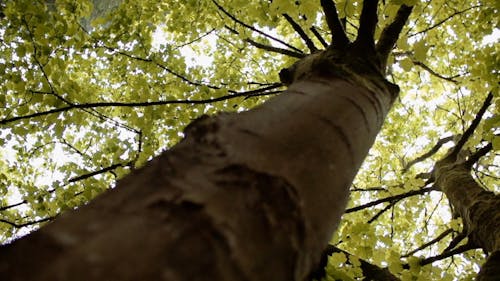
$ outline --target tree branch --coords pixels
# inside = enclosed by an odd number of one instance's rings
[[[292,27],[299,35],[302,38],[306,45],[309,49],[311,53],[318,51],[317,47],[315,46],[313,42],[309,37],[298,23],[294,21],[294,19],[287,14],[283,14],[283,15],[288,22],[289,22]]]
[[[331,44],[335,47],[340,49],[345,48],[349,44],[349,40],[345,32],[344,27],[340,21],[337,10],[335,4],[332,0],[321,0],[321,5],[323,9],[325,16],[327,24],[332,34]]]
[[[360,45],[367,50],[371,51],[375,51],[374,35],[376,27],[378,20],[377,10],[378,6],[378,0],[364,0],[363,3],[358,32],[355,42],[356,45]]]
[[[409,257],[410,256],[421,250],[422,250],[438,242],[444,238],[449,234],[453,232],[453,229],[449,228],[443,232],[435,238],[430,241],[411,251],[406,254],[402,255],[401,258]]]
[[[11,226],[16,228],[20,228],[36,224],[44,222],[49,221],[55,218],[56,217],[47,217],[45,218],[36,220],[20,224],[15,223],[4,219],[0,219],[0,223],[1,222],[11,225]]]
[[[301,53],[294,52],[289,50],[271,46],[263,44],[257,42],[247,38],[245,41],[257,48],[272,52],[278,53],[292,57],[298,58],[302,58],[306,56],[305,54]]]
[[[433,262],[447,258],[453,256],[453,255],[462,253],[469,250],[477,248],[471,245],[467,244],[458,247],[450,251],[437,255],[436,256],[427,258],[420,261],[420,265],[422,266],[433,263]]]
[[[185,82],[187,84],[194,86],[202,86],[209,87],[207,88],[218,90],[222,88],[215,86],[194,81],[192,81],[186,77],[174,71],[162,64],[153,60],[153,59],[136,56],[120,50],[117,48],[105,45],[106,44],[102,44],[97,46],[98,47],[104,48],[110,51],[114,54],[118,54],[127,57],[131,59],[155,64],[155,65],[169,73]],[[232,90],[228,90],[229,93]]]
[[[457,245],[463,240],[467,237],[466,231],[461,231],[463,232],[458,233],[458,235],[452,239],[452,240],[448,246],[444,249],[442,253],[445,253],[456,247],[455,246]]]
[[[321,35],[318,31],[313,25],[310,29],[311,31],[322,45],[325,49],[328,48],[328,44]]]
[[[456,84],[458,81],[453,78],[455,78],[459,76],[447,77],[442,75],[436,72],[430,68],[430,67],[423,63],[412,59],[413,64],[421,67],[432,75],[439,78]]]
[[[3,125],[17,121],[27,119],[68,111],[74,109],[81,109],[105,107],[140,107],[155,106],[171,104],[203,104],[217,102],[239,97],[255,96],[263,94],[277,94],[277,91],[271,92],[266,92],[269,90],[282,87],[282,83],[275,83],[270,86],[260,89],[236,93],[219,97],[199,100],[175,100],[165,101],[143,102],[134,102],[130,103],[116,102],[101,102],[80,104],[76,104],[41,112],[20,116],[0,120],[0,125]]]
[[[465,164],[468,169],[471,169],[474,164],[483,156],[493,149],[492,143],[488,143],[487,145],[481,148],[475,152],[475,153],[468,157],[464,164]]]
[[[472,135],[479,124],[484,114],[491,103],[491,102],[493,98],[493,93],[489,92],[480,109],[476,115],[475,119],[474,119],[469,127],[464,133],[453,149],[450,153],[450,154],[446,156],[446,159],[456,159],[456,158],[458,154],[462,149],[465,144]]]
[[[219,4],[214,0],[212,0],[212,1],[222,13],[223,13],[237,23],[247,28],[264,36],[270,39],[280,43],[286,46],[291,49],[295,50],[296,52],[303,53],[303,51],[277,38],[259,30],[239,20],[234,16],[227,11]]]
[[[403,169],[402,172],[405,173],[409,170],[410,167],[417,163],[421,162],[425,160],[436,153],[441,147],[444,144],[448,142],[453,140],[456,136],[450,136],[439,140],[434,147],[433,147],[426,153],[409,162]]]
[[[272,52],[278,53],[292,57],[298,58],[302,58],[306,56],[304,53],[300,53],[296,52],[290,50],[272,46],[259,43],[251,39],[247,38],[243,40],[248,43],[257,48]],[[227,26],[225,26],[228,30],[235,34],[239,35],[239,32]]]
[[[382,64],[382,69],[385,69],[388,57],[398,39],[399,35],[411,13],[413,7],[411,6],[402,5],[399,9],[393,22],[384,28],[376,45],[376,49]]]
[[[455,16],[466,12],[472,9],[481,7],[481,5],[475,5],[464,10],[455,12],[444,19],[433,25],[425,29],[409,35],[408,37],[412,37],[429,31],[441,25]]]
[[[52,91],[44,93],[51,95],[65,103],[71,106],[73,103],[68,100],[64,98],[56,92],[55,88],[49,78],[42,63],[41,63],[37,57],[38,50],[37,47],[34,36],[31,30],[30,30],[28,22],[23,18],[23,22],[27,29],[34,49],[33,56],[35,63],[40,69],[45,80]],[[109,121],[115,125],[119,127],[125,128],[126,130],[130,130],[130,127],[112,119],[105,115],[98,112],[93,109],[83,109],[83,111],[87,113],[104,121]],[[90,37],[90,34],[80,25],[80,26]],[[30,91],[33,93],[42,93],[39,91]]]
[[[24,200],[23,201],[9,205],[8,206],[0,207],[0,211],[4,211],[9,209],[12,208],[28,203],[26,202],[28,201]]]
[[[417,195],[421,195],[431,191],[436,190],[436,188],[434,187],[426,187],[428,188],[424,188],[417,190],[410,191],[405,193],[392,196],[384,198],[374,201],[355,207],[346,210],[345,213],[349,213],[361,210],[370,207],[386,202],[390,202],[395,200],[399,200],[412,196]]]
[[[205,37],[209,35],[217,29],[214,28],[207,32],[206,32],[198,37],[188,42],[186,42],[180,45],[175,46],[173,49],[174,50],[176,50],[184,47],[194,43],[195,42],[199,41]]]
[[[388,205],[381,210],[376,214],[369,220],[366,222],[369,224],[373,222],[384,213],[392,207],[398,202],[402,199],[399,199],[397,200],[390,201]]]
[[[86,179],[92,177],[96,175],[102,174],[113,170],[119,167],[124,167],[129,166],[132,164],[130,163],[118,163],[120,164],[115,164],[108,167],[106,167],[97,171],[94,171],[86,174],[71,178],[67,181],[70,183]]]

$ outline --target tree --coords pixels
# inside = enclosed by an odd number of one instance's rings
[[[466,175],[474,165],[478,179],[494,190],[495,154],[491,149],[498,150],[498,115],[491,109],[489,115],[479,114],[475,126],[467,126],[488,91],[497,95],[497,74],[494,47],[478,43],[486,33],[490,35],[497,11],[486,2],[468,3],[433,1],[419,4],[397,44],[397,37],[412,8],[413,1],[382,3],[377,14],[377,2],[338,1],[336,10],[332,1],[302,2],[188,1],[182,4],[147,1],[126,1],[88,31],[78,23],[92,11],[87,2],[60,1],[48,12],[42,3],[7,2],[2,20],[4,88],[2,130],[5,145],[16,149],[16,166],[5,156],[2,161],[3,189],[19,187],[4,200],[1,226],[6,239],[26,227],[50,220],[62,211],[84,204],[124,175],[170,146],[169,150],[119,182],[117,186],[85,206],[60,217],[42,229],[1,248],[0,277],[47,280],[84,279],[95,276],[126,280],[169,279],[246,280],[302,280],[318,267],[320,257],[342,213],[348,189],[394,100],[396,104],[351,190],[351,202],[329,250],[328,278],[354,278],[363,275],[378,280],[418,277],[449,280],[481,261],[454,255],[459,262],[453,267],[437,260],[471,246],[481,247],[492,254],[488,260],[498,264],[494,237],[484,237],[470,227],[479,225],[468,218],[468,209],[449,187],[450,178],[460,183],[464,177],[454,177],[458,168],[442,169],[466,162]],[[415,157],[440,137],[465,131],[449,155],[428,153],[438,161],[432,170]],[[214,42],[212,60],[208,66],[186,61],[185,50]],[[455,220],[432,217],[444,208],[433,196],[438,186],[458,212]],[[415,257],[408,239],[420,244],[442,231],[425,260]],[[177,131],[202,113],[210,115],[219,110],[240,111],[254,107],[251,111],[200,118],[185,128],[185,139],[174,146],[180,136]],[[70,161],[46,161],[31,165],[27,159],[47,159],[55,149],[64,151]],[[464,220],[464,230],[446,247],[445,237],[460,229],[458,215]],[[160,25],[167,42],[158,46],[151,36]],[[402,86],[406,94],[398,99],[396,88],[386,77]],[[50,183],[40,181],[45,172],[57,171]],[[257,107],[267,96],[282,90],[287,85],[285,92]],[[459,93],[456,101],[444,97],[447,91]],[[464,236],[475,242],[456,247]],[[388,205],[372,212],[365,209],[384,203]],[[316,20],[321,6],[325,20]],[[467,158],[458,157],[460,151],[471,152]],[[426,136],[422,143],[413,144],[419,136]],[[420,222],[426,234],[416,232]],[[444,255],[428,257],[443,249]],[[324,39],[332,32],[331,45]],[[425,95],[414,94],[418,86]],[[462,127],[450,127],[459,120]],[[50,266],[40,260],[54,260]],[[479,124],[484,115],[489,120]],[[411,70],[415,66],[425,72]]]

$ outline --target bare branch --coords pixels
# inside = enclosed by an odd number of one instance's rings
[[[176,50],[189,45],[201,40],[202,39],[207,36],[214,32],[216,30],[214,29],[209,30],[211,31],[206,32],[198,37],[188,42],[184,43],[180,45],[175,46],[173,49]]]
[[[9,205],[8,206],[0,207],[0,211],[4,211],[15,207],[28,203],[26,202],[28,201],[24,200],[23,201]]]
[[[259,43],[251,39],[247,38],[243,40],[248,43],[257,48],[272,52],[273,52],[297,58],[302,58],[306,56],[306,54],[302,53],[295,52],[290,50],[272,46]],[[228,30],[235,34],[239,35],[239,33],[235,30],[227,26],[225,26]]]
[[[453,256],[453,255],[462,253],[469,250],[477,248],[477,247],[467,244],[458,247],[450,251],[437,255],[436,256],[427,258],[420,261],[420,265],[425,265],[430,264],[436,261],[440,260]]]
[[[388,210],[393,207],[396,203],[400,201],[400,199],[396,200],[390,201],[390,203],[376,214],[369,220],[366,222],[369,224],[373,222],[379,218],[377,217],[379,217]]]
[[[471,169],[474,164],[483,156],[493,149],[492,143],[488,143],[487,145],[478,150],[467,159],[464,164],[465,164],[468,169]]]
[[[472,9],[481,7],[481,5],[475,5],[464,10],[455,12],[437,23],[425,29],[409,35],[408,37],[412,37],[429,31],[443,24],[447,21],[451,19],[455,16],[459,15],[468,11]]]
[[[453,149],[448,156],[445,157],[448,159],[455,159],[465,144],[472,135],[479,124],[484,114],[491,103],[491,102],[493,98],[493,93],[489,92],[480,109],[476,115],[475,119],[474,119],[469,127],[464,133]]]
[[[29,34],[34,48],[33,57],[35,63],[40,69],[45,80],[50,87],[51,91],[45,93],[53,96],[67,104],[71,106],[74,104],[57,93],[46,72],[44,67],[37,57],[38,51],[36,43],[33,34],[30,29],[28,23],[23,18],[23,23],[24,23]],[[109,117],[98,112],[94,111],[94,109],[83,109],[83,111],[99,119],[104,121],[108,121],[116,126],[124,128],[131,131],[129,127]],[[90,34],[80,25],[80,26],[90,37]],[[40,91],[30,91],[33,93],[40,93]]]
[[[245,41],[257,48],[272,52],[278,53],[292,57],[298,58],[302,58],[306,56],[305,54],[301,53],[294,52],[289,50],[271,46],[262,44],[257,42],[250,39],[245,39]]]
[[[388,197],[373,201],[356,207],[351,208],[346,210],[345,213],[349,213],[357,211],[371,207],[385,202],[391,202],[395,200],[399,200],[416,195],[421,195],[431,191],[436,190],[436,188],[434,187],[426,187],[428,188],[424,188],[417,190],[410,191],[405,193]]]
[[[321,5],[323,9],[327,23],[332,35],[331,43],[337,48],[344,48],[349,44],[349,40],[345,32],[344,27],[339,19],[337,10],[335,4],[332,0],[321,0]]]
[[[363,188],[359,188],[353,185],[354,188],[351,188],[350,192],[364,192],[379,191],[388,192],[388,190],[386,188],[382,187],[373,187]]]
[[[378,4],[378,0],[364,0],[363,3],[358,33],[356,40],[355,39],[355,44],[362,45],[365,50],[369,49],[375,51],[374,35],[376,27],[378,20],[377,12]]]
[[[300,53],[303,53],[303,51],[277,38],[259,30],[241,21],[227,11],[219,4],[214,0],[212,0],[212,1],[222,13],[223,13],[237,23],[247,28],[264,36],[270,39],[280,43],[288,47],[289,48],[294,50]]]
[[[459,243],[467,237],[467,235],[465,231],[460,232],[457,236],[453,238],[449,245],[444,249],[442,253],[445,253],[456,247]]]
[[[413,7],[411,6],[402,5],[399,9],[393,22],[384,28],[377,43],[376,48],[378,54],[383,65],[382,64],[383,69],[384,69],[389,55],[394,46],[398,39],[399,35],[412,11]]]
[[[221,87],[190,80],[190,79],[172,70],[166,66],[152,59],[148,58],[139,57],[120,50],[116,48],[101,44],[102,45],[98,46],[104,48],[116,54],[122,55],[131,59],[137,60],[145,62],[153,63],[160,68],[185,82],[187,84],[194,86],[203,86],[214,90],[218,90],[222,89]],[[270,51],[294,57],[301,58],[305,57],[306,55],[302,53],[298,53],[288,50],[261,44],[250,39],[244,40],[256,47]],[[239,34],[236,30],[226,26],[227,29],[236,34]],[[232,94],[238,94],[238,92],[234,90],[228,89],[227,91]],[[271,85],[277,85],[275,84],[268,84]]]
[[[318,31],[313,25],[310,29],[310,30],[315,36],[322,45],[324,48],[328,48],[328,44],[321,35]]]
[[[449,234],[453,232],[453,229],[449,228],[443,232],[435,238],[430,241],[411,251],[401,256],[403,258],[408,257],[416,253],[417,252],[422,250],[438,242],[444,238]]]
[[[0,223],[1,222],[11,225],[11,226],[16,228],[20,228],[36,224],[44,222],[49,221],[55,218],[56,217],[47,217],[45,218],[36,220],[28,222],[17,224],[19,223],[12,222],[4,219],[0,219]]]
[[[403,169],[402,172],[404,173],[408,171],[410,167],[417,163],[421,162],[425,160],[436,153],[441,147],[444,144],[448,142],[453,140],[456,136],[450,136],[439,140],[434,147],[433,147],[426,153],[409,162]]]
[[[116,102],[102,102],[79,104],[75,104],[68,106],[22,116],[13,117],[11,118],[0,120],[0,125],[11,123],[16,121],[38,117],[68,111],[74,109],[101,108],[99,107],[143,107],[164,105],[171,104],[203,104],[217,102],[239,97],[256,96],[259,94],[273,94],[280,93],[276,91],[270,92],[267,91],[284,86],[280,83],[276,83],[264,88],[231,94],[219,97],[199,100],[175,100],[165,101],[143,102],[134,102],[130,103]]]
[[[79,176],[71,178],[68,181],[69,183],[78,181],[86,179],[92,177],[96,175],[102,174],[113,170],[119,167],[123,167],[130,166],[131,163],[118,163],[120,164],[115,164],[97,171],[95,171]]]
[[[421,67],[432,75],[439,78],[456,84],[458,81],[453,78],[455,78],[459,76],[447,77],[442,75],[436,72],[430,68],[430,67],[423,63],[415,60],[412,60],[413,64]]]
[[[289,22],[292,27],[299,35],[305,43],[306,45],[309,49],[311,53],[318,51],[317,47],[315,46],[313,42],[309,37],[298,23],[294,21],[294,19],[292,17],[285,13],[283,15],[288,22]]]

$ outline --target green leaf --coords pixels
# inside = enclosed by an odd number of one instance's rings
[[[425,40],[421,40],[414,44],[414,55],[416,60],[422,62],[424,62],[426,58],[427,50],[428,52],[428,47]]]
[[[500,150],[500,136],[495,135],[493,138],[492,142],[493,150],[498,151]]]
[[[413,63],[411,59],[409,58],[404,58],[398,62],[402,69],[406,71],[410,71],[412,69],[413,65]]]

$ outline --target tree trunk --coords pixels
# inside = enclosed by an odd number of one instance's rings
[[[291,84],[288,90],[257,108],[238,114],[222,114],[198,119],[185,129],[185,140],[120,181],[116,187],[75,211],[63,215],[53,222],[30,235],[3,247],[0,252],[0,280],[282,280],[304,280],[318,264],[320,257],[339,221],[347,201],[350,184],[373,142],[397,94],[397,87],[389,83],[378,73],[367,70],[370,63],[359,59],[359,53],[350,65],[334,63],[331,52],[327,51],[304,58],[283,74]]]
[[[456,213],[462,218],[463,226],[463,231],[472,247],[480,248],[491,254],[483,266],[476,280],[481,281],[494,281],[499,280],[500,272],[500,196],[484,189],[475,181],[471,175],[471,167],[469,162],[451,159],[448,157],[437,163],[434,169],[435,179],[436,186],[445,193]]]

